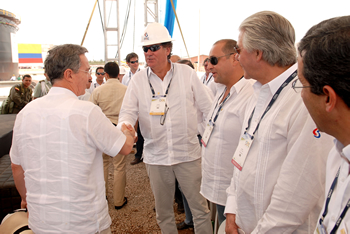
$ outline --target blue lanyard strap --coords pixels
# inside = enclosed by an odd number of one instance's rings
[[[251,137],[252,140],[254,137],[254,135],[258,129],[261,122],[261,121],[265,115],[271,108],[272,106],[275,102],[283,89],[295,78],[297,74],[297,70],[296,70],[289,76],[279,88],[273,96],[264,112],[259,121]],[[251,120],[255,111],[255,107],[254,110],[252,112],[248,121],[248,125],[245,132],[245,134],[250,127],[251,121]]]
[[[152,96],[154,97],[156,96],[155,93],[154,89],[150,81],[150,76],[149,78],[150,71],[149,69],[151,68],[148,67],[147,73],[149,85],[150,85],[150,88],[152,92]],[[169,88],[172,81],[173,76],[170,81],[166,90],[165,95],[165,97],[168,93]],[[173,66],[173,74],[174,72],[174,64]]]
[[[339,167],[338,171],[333,181],[327,196],[324,212],[323,212],[322,216],[319,221],[319,222],[321,226],[324,220],[324,219],[328,212],[328,208],[330,200],[334,191],[335,187],[337,184],[341,168]],[[345,207],[342,212],[330,234],[335,234],[347,212],[350,206],[350,199],[349,199],[346,206]]]
[[[224,104],[228,99],[230,97],[230,93],[229,93],[220,105],[214,118],[213,123],[215,123],[222,108]],[[227,87],[226,87],[222,94],[219,97],[214,109],[211,117],[210,120],[211,121],[215,110],[218,104],[221,99],[222,95],[223,96],[227,89]]]
[[[211,79],[213,75],[212,75],[208,78],[207,82],[205,78],[204,76],[203,83],[203,84],[207,85]]]

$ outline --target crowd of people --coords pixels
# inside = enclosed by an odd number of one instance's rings
[[[147,24],[141,42],[148,68],[140,69],[137,54],[131,53],[125,58],[131,71],[123,73],[117,63],[110,62],[96,69],[96,82],[92,84],[91,69],[86,57],[87,49],[77,45],[68,44],[55,47],[49,51],[45,63],[46,80],[39,83],[35,101],[13,105],[11,113],[17,113],[10,154],[14,179],[22,200],[21,206],[29,211],[29,227],[36,233],[111,233],[107,202],[106,197],[107,170],[111,161],[114,169],[113,200],[115,209],[121,209],[128,203],[125,194],[125,157],[137,142],[137,152],[131,164],[145,163],[155,201],[156,219],[163,234],[178,233],[178,229],[193,227],[197,234],[213,233],[208,201],[216,206],[219,224],[225,223],[226,234],[247,233],[350,233],[350,217],[347,211],[350,206],[350,142],[347,131],[350,123],[350,15],[324,20],[311,28],[296,46],[294,27],[286,18],[272,11],[261,11],[250,16],[241,23],[237,40],[225,39],[216,41],[210,50],[208,59],[203,62],[206,71],[202,78],[198,77],[191,62],[172,56],[173,40],[164,26],[158,23]],[[173,207],[175,189],[180,191],[187,219],[176,226]],[[14,87],[12,96],[25,95],[26,84],[24,80],[21,87]]]

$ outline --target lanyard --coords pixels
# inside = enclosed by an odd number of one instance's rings
[[[324,219],[328,212],[328,208],[330,200],[334,191],[336,184],[337,184],[340,172],[340,168],[339,168],[337,173],[336,176],[333,181],[330,189],[328,193],[325,205],[325,208],[323,213],[322,216],[319,221],[320,225],[323,223]],[[330,233],[331,234],[335,234],[341,223],[346,213],[350,206],[350,198],[347,203],[340,216],[336,222],[334,227]]]
[[[229,93],[220,105],[214,118],[213,123],[215,123],[222,108],[225,102],[229,99],[230,95],[230,93]],[[222,94],[219,97],[214,109],[212,114],[210,120],[211,121],[215,110],[222,96],[223,96],[227,89],[227,87],[226,87]]]
[[[149,67],[147,71],[148,80],[150,87],[151,90],[153,95],[151,96],[155,97],[155,92],[151,83],[150,80],[149,73],[150,75]],[[170,85],[173,77],[172,77],[169,83],[165,93],[165,96],[167,96]],[[173,75],[174,73],[174,64],[173,66]]]
[[[203,85],[205,83],[205,85],[209,85],[208,84],[210,81],[213,75],[211,75],[208,79],[206,83],[204,82],[206,81],[205,77],[204,77],[203,81]]]
[[[272,106],[275,102],[283,89],[285,87],[295,78],[297,74],[297,70],[296,70],[289,76],[279,88],[273,96],[267,107],[264,112],[259,121],[251,137],[252,140],[254,137],[254,135],[258,129],[261,121],[267,112],[270,110]],[[248,121],[248,125],[245,132],[245,134],[250,127],[251,121],[251,120],[255,111],[255,107],[254,110],[252,112]]]

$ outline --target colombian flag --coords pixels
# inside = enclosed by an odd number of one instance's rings
[[[42,57],[42,53],[41,44],[18,44],[19,62],[20,63],[43,63]]]

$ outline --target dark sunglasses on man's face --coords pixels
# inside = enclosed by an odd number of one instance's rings
[[[230,54],[226,54],[222,56],[217,57],[213,56],[209,58],[209,62],[213,65],[217,65],[219,60],[219,58],[229,55],[235,54],[233,53],[228,53]]]
[[[143,45],[143,49],[146,54],[149,49],[153,52],[154,52],[160,49],[162,47],[159,45],[153,45],[148,47],[144,46]]]
[[[134,60],[136,61],[130,61],[131,64],[138,63],[138,60]]]
[[[105,75],[105,72],[99,73],[100,72],[96,72],[97,75]]]

